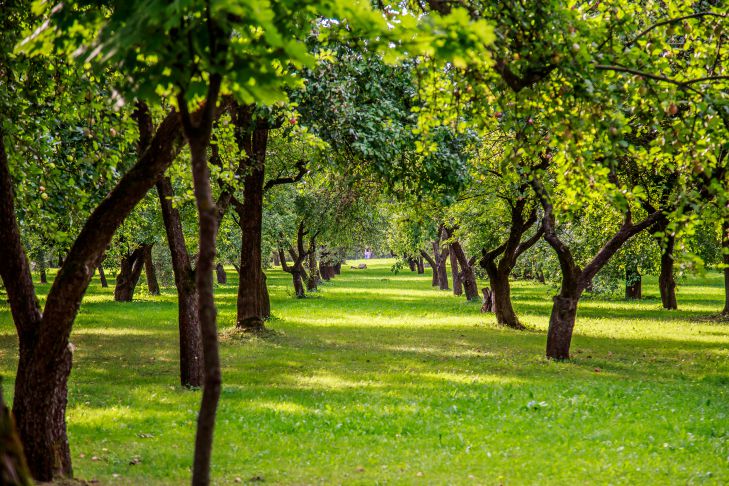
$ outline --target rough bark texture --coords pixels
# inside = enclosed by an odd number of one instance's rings
[[[20,439],[17,432],[14,419],[3,398],[2,382],[0,379],[0,485],[15,486],[32,486],[35,484],[31,476]]]
[[[84,293],[115,231],[135,206],[172,162],[172,148],[180,135],[180,125],[177,113],[171,113],[159,127],[148,150],[141,155],[136,163],[119,181],[116,186],[90,215],[68,253],[50,289],[42,317],[35,294],[25,253],[21,244],[14,210],[12,182],[7,168],[2,133],[0,129],[0,245],[4,250],[4,258],[0,259],[0,274],[5,282],[14,322],[19,336],[19,359],[16,377],[13,411],[31,472],[36,480],[49,481],[55,476],[72,476],[71,460],[66,432],[65,413],[67,398],[67,380],[70,373],[72,358],[69,343],[69,336]]]
[[[419,256],[416,261],[417,269],[417,273],[420,274],[424,274],[424,260],[422,256]]]
[[[178,297],[178,323],[180,358],[180,383],[186,387],[201,387],[203,380],[202,341],[198,309],[198,296],[195,284],[195,273],[192,267],[190,256],[187,250],[181,219],[178,209],[172,205],[173,189],[169,178],[163,177],[156,185],[162,211],[162,215],[170,251],[173,271]]]
[[[151,295],[160,295],[160,289],[152,256],[152,251],[153,245],[145,245],[144,258],[144,266],[148,290]]]
[[[134,292],[144,266],[144,261],[145,245],[140,245],[131,252],[123,256],[121,260],[119,273],[117,274],[114,295],[114,300],[118,302],[130,302],[133,300]]]
[[[245,172],[243,202],[239,205],[235,205],[239,218],[241,233],[240,273],[237,302],[237,328],[250,331],[263,330],[265,318],[262,313],[261,288],[263,279],[261,245],[262,220],[265,173],[265,160],[269,128],[253,126],[251,121],[252,107],[244,106],[236,110],[234,121],[237,131],[236,138],[239,150],[244,158],[241,162],[241,172]]]
[[[227,284],[227,274],[222,264],[218,263],[215,268],[217,283],[221,285],[223,285]]]

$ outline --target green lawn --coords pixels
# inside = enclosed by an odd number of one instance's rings
[[[729,324],[701,320],[722,308],[723,287],[719,273],[689,280],[678,289],[679,312],[661,311],[655,280],[645,279],[643,302],[590,299],[582,301],[572,349],[574,361],[556,364],[543,358],[552,288],[532,283],[514,282],[514,308],[533,331],[519,332],[496,327],[493,315],[480,315],[479,306],[431,288],[429,274],[389,273],[390,261],[377,261],[364,271],[346,270],[306,300],[294,300],[289,276],[277,270],[268,271],[274,318],[268,325],[276,332],[264,338],[245,338],[228,331],[234,323],[236,280],[217,288],[224,386],[219,409],[212,471],[216,485],[263,480],[270,484],[577,484],[582,483],[729,484]],[[77,348],[69,388],[68,426],[76,476],[109,484],[183,484],[189,480],[196,413],[200,393],[178,386],[175,289],[165,288],[160,298],[140,293],[134,304],[113,303],[111,291],[93,282],[71,336]],[[11,396],[16,357],[16,338],[7,306],[0,305],[0,373],[6,377],[5,390]]]

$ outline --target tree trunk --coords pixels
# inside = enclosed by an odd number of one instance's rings
[[[494,302],[493,293],[490,288],[482,288],[483,296],[483,300],[481,310],[482,313],[489,313],[494,312]]]
[[[145,245],[144,252],[144,266],[149,294],[152,295],[160,295],[160,287],[157,278],[155,266],[152,257],[152,251],[153,245]]]
[[[267,277],[264,272],[262,274],[261,284],[260,291],[260,296],[259,300],[261,303],[261,316],[265,319],[269,319],[271,316],[270,299],[267,287]]]
[[[439,241],[433,243],[434,247],[435,258],[437,267],[438,285],[440,290],[449,290],[449,286],[448,275],[446,265],[447,259],[449,252],[447,248],[441,252],[439,246],[440,245]]]
[[[724,276],[724,282],[725,304],[722,314],[729,315],[729,217],[722,220],[722,248],[723,254],[722,259],[724,266],[723,272]]]
[[[456,256],[453,250],[452,245],[449,245],[449,251],[451,268],[453,283],[453,291],[454,295],[459,296],[463,294],[463,286],[460,275],[458,267],[458,261]]]
[[[414,259],[410,257],[405,257],[408,264],[409,268],[411,272],[415,272],[416,270],[416,263]]]
[[[277,252],[274,252],[273,255],[273,265],[276,266],[276,267],[281,265],[281,263]]]
[[[475,258],[470,260],[466,258],[466,256],[459,241],[455,240],[451,245],[451,252],[454,254],[460,268],[459,277],[463,286],[467,300],[472,301],[479,299],[478,290],[478,286],[475,274],[473,270],[473,265],[475,262]]]
[[[301,272],[295,269],[292,273],[293,282],[295,293],[297,298],[306,298]]]
[[[489,279],[493,293],[494,309],[498,324],[519,330],[524,330],[525,328],[520,322],[514,311],[511,300],[510,293],[510,288],[509,275],[498,271],[493,275],[489,274]]]
[[[103,266],[102,264],[98,265],[99,276],[102,289],[103,288],[108,288],[108,284]]]
[[[633,299],[640,300],[642,297],[642,277],[639,272],[637,266],[634,262],[629,262],[626,264],[625,275],[625,298],[628,300]]]
[[[32,479],[27,463],[21,442],[16,429],[14,418],[3,399],[2,381],[0,379],[0,484],[10,486],[33,486],[35,483]]]
[[[308,256],[309,276],[307,280],[307,291],[316,291],[320,279],[316,256],[316,252],[312,249],[315,248],[314,240],[312,238],[312,247]]]
[[[333,266],[333,274],[336,275],[340,275],[341,273],[341,269],[342,263],[341,261],[337,261]]]
[[[129,254],[122,257],[121,261],[120,270],[116,278],[116,283],[114,295],[114,300],[118,302],[131,302],[133,299],[134,292],[144,266],[144,259],[145,245],[140,245]]]
[[[210,481],[210,466],[217,409],[222,383],[218,343],[218,334],[216,318],[217,313],[214,300],[213,274],[215,265],[218,211],[212,196],[207,154],[212,130],[213,116],[222,79],[220,75],[212,74],[210,78],[210,85],[202,117],[194,122],[192,117],[186,112],[184,99],[181,94],[179,100],[184,130],[190,150],[193,184],[199,223],[199,251],[195,275],[196,286],[198,293],[198,309],[203,347],[203,361],[204,365],[203,390],[197,422],[193,467],[192,484],[196,486],[208,485]]]
[[[676,285],[673,268],[674,264],[673,253],[675,242],[675,236],[671,234],[665,233],[665,245],[662,251],[661,258],[661,263],[659,279],[659,285],[662,303],[665,309],[673,310],[677,309],[677,303],[675,290]]]
[[[244,179],[243,203],[235,208],[239,216],[241,232],[241,247],[239,284],[238,289],[236,327],[248,331],[259,331],[264,329],[263,303],[261,301],[261,287],[265,284],[263,280],[261,245],[266,150],[269,130],[265,128],[250,129],[250,114],[245,106],[237,112],[235,121],[237,129],[245,134],[238,137],[238,147],[246,158],[245,165],[247,172]]]
[[[424,274],[424,262],[422,256],[421,256],[416,259],[417,273],[420,274]]]
[[[569,352],[571,343],[571,339],[574,327],[578,301],[579,301],[579,294],[572,296],[555,296],[549,323],[546,357],[557,360],[566,360],[570,358]]]
[[[217,281],[218,284],[223,285],[227,284],[227,275],[225,270],[222,264],[218,263],[215,268]]]
[[[433,287],[438,286],[439,282],[438,271],[438,266],[433,258],[429,257],[431,256],[421,249],[421,256],[427,261],[430,266],[432,270],[432,277],[431,284]]]
[[[46,267],[47,269],[45,252],[41,252],[38,260],[40,276],[40,283],[45,284],[47,283],[47,280]]]
[[[175,283],[178,295],[178,319],[180,362],[180,381],[182,386],[189,387],[200,387],[202,383],[203,372],[202,351],[202,342],[198,309],[198,296],[195,284],[195,273],[192,267],[185,240],[180,215],[178,209],[172,205],[173,189],[169,178],[163,177],[156,185],[160,201],[165,229],[169,246]]]
[[[47,295],[45,308],[41,316],[27,264],[27,259],[20,240],[13,204],[13,190],[4,153],[2,127],[0,122],[0,234],[5,258],[0,259],[0,272],[8,290],[10,306],[20,343],[13,409],[32,475],[37,481],[50,481],[56,476],[72,476],[72,470],[65,423],[65,411],[67,396],[67,381],[71,368],[71,355],[68,339],[82,300],[91,278],[116,230],[154,183],[172,162],[172,150],[180,136],[179,117],[173,112],[159,127],[150,146],[101,203],[91,213],[72,246]]]

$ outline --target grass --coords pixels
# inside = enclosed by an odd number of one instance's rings
[[[389,273],[390,261],[369,261],[367,271],[343,269],[343,274],[304,301],[293,299],[289,275],[275,270],[268,272],[275,318],[268,325],[274,332],[262,337],[245,337],[229,331],[235,316],[236,278],[217,288],[224,384],[218,416],[213,459],[214,484],[265,482],[271,484],[598,484],[729,484],[729,325],[700,319],[721,309],[723,290],[719,273],[691,279],[679,287],[679,311],[661,311],[655,280],[646,279],[643,302],[585,299],[580,305],[571,363],[553,363],[543,358],[552,288],[527,282],[514,282],[514,305],[530,331],[518,332],[497,327],[493,316],[479,314],[479,306],[431,288],[429,274]],[[71,337],[77,347],[69,389],[68,427],[76,476],[109,484],[183,484],[189,480],[196,413],[200,394],[178,386],[175,293],[167,287],[159,298],[142,295],[132,304],[113,303],[111,290],[92,283]],[[0,305],[0,373],[6,377],[5,389],[11,395],[17,343],[7,306]]]

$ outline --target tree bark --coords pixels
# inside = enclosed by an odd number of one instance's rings
[[[121,258],[120,270],[116,278],[116,283],[114,295],[114,300],[118,302],[130,302],[133,300],[134,292],[144,266],[144,261],[145,245],[140,245],[131,252]]]
[[[315,236],[311,238],[310,243],[308,258],[309,275],[307,281],[307,291],[316,291],[320,278],[316,256],[316,238]]]
[[[420,274],[424,274],[424,264],[423,257],[421,256],[416,259],[417,273]]]
[[[455,257],[460,268],[459,277],[462,282],[467,300],[471,301],[479,299],[477,282],[473,268],[475,261],[475,257],[470,260],[466,258],[466,256],[459,241],[455,240],[451,245],[451,252]],[[449,238],[452,234],[452,230],[448,230]]]
[[[662,249],[660,265],[659,286],[663,308],[671,310],[677,309],[676,288],[676,284],[674,276],[674,263],[673,252],[675,244],[675,235],[666,233],[664,234],[665,244]]]
[[[724,218],[722,221],[722,248],[723,254],[722,259],[724,266],[723,272],[724,278],[724,284],[725,304],[722,313],[724,315],[729,315],[729,218]]]
[[[267,276],[263,272],[262,277],[260,291],[261,312],[261,316],[265,319],[269,319],[271,316],[270,300],[269,293],[267,287]]]
[[[626,264],[625,275],[625,296],[626,300],[640,300],[642,297],[642,277],[638,270],[637,265],[633,262],[629,262]]]
[[[227,284],[227,275],[223,265],[220,263],[218,263],[215,268],[217,281],[218,284],[223,285]]]
[[[451,268],[453,284],[453,291],[454,295],[459,296],[463,294],[463,284],[461,279],[461,275],[458,268],[459,267],[457,258],[453,250],[453,246],[452,243],[449,247],[449,252]]]
[[[103,288],[108,288],[108,283],[106,278],[104,269],[102,264],[99,264],[98,267],[99,276],[102,289]]]
[[[41,252],[39,256],[38,262],[40,277],[40,283],[45,284],[47,283],[47,277],[46,270],[47,268],[45,252]]]
[[[431,258],[429,254],[422,250],[421,251],[421,256],[427,261],[430,266],[432,270],[432,278],[431,285],[434,287],[439,285],[438,266],[433,258]]]
[[[152,257],[152,252],[153,244],[145,245],[144,258],[144,266],[146,277],[148,290],[151,295],[160,295],[160,287],[157,278],[155,266]]]
[[[32,475],[37,481],[49,481],[56,476],[72,476],[70,453],[66,431],[65,414],[67,399],[67,380],[70,373],[72,357],[69,347],[69,336],[83,296],[92,277],[93,269],[97,267],[115,231],[154,183],[172,162],[172,148],[181,135],[178,115],[173,112],[160,125],[150,146],[108,195],[90,215],[70,250],[50,289],[42,318],[35,294],[25,253],[21,245],[13,204],[13,190],[2,140],[4,136],[0,127],[0,237],[5,257],[0,260],[0,273],[7,287],[13,318],[19,337],[19,359],[16,377],[13,411]]]
[[[178,209],[172,205],[173,189],[169,178],[163,177],[158,181],[156,186],[160,202],[164,224],[170,251],[173,271],[178,297],[178,319],[180,362],[180,382],[183,387],[202,387],[203,378],[202,341],[198,309],[198,295],[195,283],[195,275],[187,249],[180,215]]]
[[[27,463],[21,442],[17,432],[14,419],[3,398],[2,382],[0,379],[0,484],[10,486],[33,486],[35,483],[32,479]]]
[[[244,173],[244,181],[243,202],[235,205],[241,231],[240,273],[237,300],[237,313],[236,324],[237,328],[249,331],[259,331],[264,329],[263,303],[261,301],[261,286],[266,284],[263,280],[261,245],[265,168],[265,161],[269,128],[256,126],[252,122],[252,106],[241,106],[234,112],[234,122],[237,131],[236,140],[242,159],[239,165],[239,172]]]
[[[303,267],[303,263],[309,253],[304,247],[304,237],[307,233],[304,227],[304,221],[301,221],[298,227],[297,234],[297,239],[296,250],[292,247],[288,248],[293,263],[289,267],[286,261],[283,249],[279,247],[279,255],[284,271],[290,273],[292,277],[296,298],[305,298],[304,281],[306,278],[306,273]]]
[[[436,264],[437,266],[438,285],[440,290],[449,290],[449,284],[446,264],[449,253],[447,245],[443,251],[440,249],[440,238],[433,242],[433,246]]]

